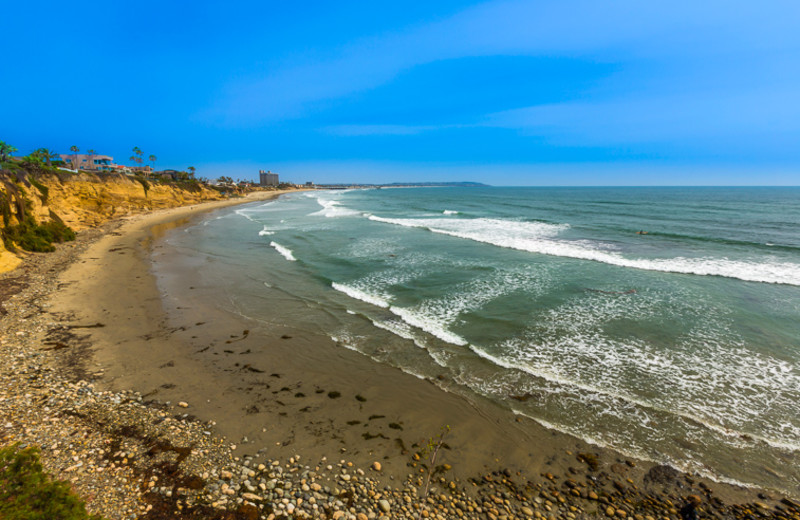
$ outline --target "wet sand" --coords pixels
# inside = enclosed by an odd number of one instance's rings
[[[330,339],[283,326],[266,326],[216,309],[211,295],[195,288],[190,272],[185,277],[185,291],[162,297],[151,270],[152,252],[163,234],[227,203],[212,203],[200,206],[176,209],[128,219],[117,231],[98,240],[60,278],[62,286],[50,302],[50,310],[63,324],[104,326],[84,329],[90,336],[90,352],[75,369],[77,376],[95,379],[96,386],[113,391],[135,390],[147,399],[176,406],[180,402],[188,405],[184,411],[204,421],[213,421],[239,456],[257,455],[284,460],[300,453],[305,460],[346,459],[365,469],[378,460],[383,467],[380,477],[386,483],[419,472],[412,455],[428,440],[450,427],[437,463],[450,465],[448,478],[465,482],[499,470],[531,482],[586,476],[589,471],[611,475],[606,484],[612,490],[615,481],[651,492],[708,493],[730,504],[758,500],[758,491],[720,484],[699,478],[646,479],[654,464],[631,460],[512,414],[481,398],[467,398],[336,345]],[[169,264],[172,251],[159,248],[155,261]],[[599,466],[593,469],[580,454],[596,455]]]

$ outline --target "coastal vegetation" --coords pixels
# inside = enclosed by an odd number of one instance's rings
[[[34,447],[21,448],[15,444],[0,448],[0,517],[9,520],[102,520],[100,516],[88,514],[83,501],[73,494],[68,483],[51,479],[44,471],[39,459],[39,449]]]
[[[9,158],[11,154],[18,150],[16,148],[10,145],[3,141],[0,141],[0,162],[5,162]]]
[[[53,244],[75,240],[75,232],[64,224],[55,214],[51,212],[51,221],[39,224],[28,211],[19,224],[3,227],[2,232],[3,244],[9,251],[16,251],[18,247],[26,251],[35,252],[50,252],[56,250]],[[3,211],[4,225],[7,215],[7,201],[3,200]],[[29,209],[29,200],[26,205]]]
[[[74,240],[75,234],[55,212],[48,211],[49,220],[40,222],[35,218],[32,198],[26,182],[38,191],[39,204],[43,206],[47,204],[50,189],[36,179],[30,167],[30,163],[26,163],[12,175],[3,175],[1,179],[3,188],[0,192],[0,211],[3,215],[1,232],[4,249],[14,252],[20,249],[33,252],[49,252],[55,249],[52,244]]]
[[[225,198],[240,196],[245,192],[239,185],[214,186],[204,179],[195,178],[196,169],[192,166],[185,171],[154,172],[148,167],[132,172],[72,169],[71,165],[78,163],[80,149],[77,145],[70,148],[71,155],[61,155],[48,148],[37,148],[25,156],[14,157],[17,147],[0,140],[0,239],[0,271],[12,270],[26,252],[52,252],[55,248],[55,244],[75,240],[75,231],[88,227],[92,227],[116,217],[155,209],[178,206]],[[141,159],[144,153],[135,146],[133,159]],[[158,157],[151,155],[147,158],[153,166]],[[90,162],[96,151],[89,149]]]

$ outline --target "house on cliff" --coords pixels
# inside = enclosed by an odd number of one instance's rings
[[[104,155],[94,154],[60,154],[59,157],[63,160],[66,165],[75,170],[104,171],[119,171],[120,166],[113,163],[113,157]]]

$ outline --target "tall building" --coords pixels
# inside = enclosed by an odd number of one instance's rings
[[[259,170],[260,182],[258,183],[262,186],[278,186],[279,182],[278,173],[273,173],[270,171]]]

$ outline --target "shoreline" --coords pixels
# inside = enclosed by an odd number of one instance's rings
[[[263,464],[265,469],[244,471],[268,475],[275,460],[294,468],[300,461],[320,461],[318,475],[303,479],[320,481],[318,493],[360,482],[376,516],[385,512],[377,493],[390,497],[392,492],[368,493],[389,486],[401,489],[404,481],[419,489],[421,461],[415,461],[413,443],[436,436],[446,424],[452,428],[445,441],[451,449],[443,451],[437,463],[452,466],[441,473],[436,508],[489,493],[501,501],[483,500],[458,511],[469,517],[516,517],[596,515],[659,515],[631,504],[664,501],[653,506],[663,517],[676,518],[673,511],[689,493],[704,496],[704,505],[737,517],[746,510],[758,516],[773,517],[777,507],[800,512],[773,494],[716,483],[625,457],[553,431],[485,403],[473,403],[451,392],[299,330],[273,330],[221,314],[198,298],[190,298],[191,285],[165,306],[150,268],[151,251],[160,235],[214,209],[259,199],[207,203],[137,216],[104,226],[84,243],[71,248],[75,258],[65,258],[58,289],[31,299],[47,301],[38,332],[21,337],[78,389],[90,387],[76,381],[91,380],[99,396],[125,396],[162,428],[170,414],[176,430],[194,432],[210,446],[176,463],[188,466],[178,473],[196,472],[209,488],[214,473],[195,470],[193,464],[233,466],[251,456],[252,465]],[[264,487],[240,484],[233,501],[240,508],[250,504],[263,506],[278,499],[268,477]],[[404,504],[414,504],[407,493],[388,504],[394,514]],[[302,502],[289,509],[280,496],[276,513],[302,511]],[[231,507],[228,502],[202,502],[206,508]],[[254,363],[247,358],[258,346],[265,350]],[[4,351],[15,337],[4,331]],[[24,438],[24,425],[8,430]],[[57,349],[43,351],[47,336]],[[217,477],[231,470],[216,467]],[[359,514],[343,507],[343,516]],[[154,507],[141,493],[137,499]],[[234,355],[237,361],[217,361]],[[323,514],[337,519],[333,509]],[[380,471],[369,469],[378,461]]]

